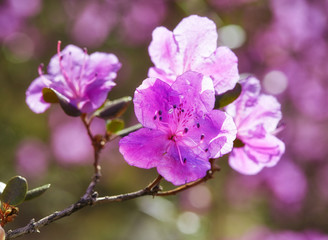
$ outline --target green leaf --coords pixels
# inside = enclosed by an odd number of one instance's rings
[[[129,134],[130,133],[135,131],[143,127],[140,123],[135,125],[134,125],[130,127],[129,127],[117,132],[116,135],[123,137]]]
[[[4,202],[8,204],[16,206],[23,202],[24,201],[27,190],[27,182],[25,178],[20,176],[15,176],[9,180],[0,197],[1,202]]]
[[[55,92],[50,88],[43,88],[42,91],[44,101],[48,103],[59,103],[59,100]]]
[[[130,96],[127,96],[113,101],[109,101],[104,104],[104,106],[95,112],[95,116],[107,120],[107,119],[111,119],[119,117],[125,112],[128,106],[132,99]]]
[[[39,197],[41,195],[50,188],[51,184],[47,184],[30,190],[29,191],[28,190],[25,197],[25,201],[30,200],[34,198]]]
[[[56,102],[55,97],[56,96],[59,103],[65,113],[70,116],[75,117],[79,116],[82,114],[79,109],[78,109],[73,105],[69,102],[69,99],[54,89],[52,88],[44,88],[42,92],[47,94],[42,96],[45,98],[46,96],[47,100],[44,101],[54,101],[50,103],[54,103]]]
[[[6,186],[6,184],[2,182],[0,182],[0,197],[3,191]]]
[[[124,125],[125,125],[123,120],[119,119],[111,119],[113,120],[108,120],[106,123],[106,128],[107,132],[113,133],[117,133],[117,132],[122,130],[123,128],[124,130]]]
[[[228,105],[233,102],[240,96],[242,89],[241,84],[239,83],[237,83],[235,87],[233,89],[226,92],[220,95],[217,95],[216,98],[215,105],[215,109],[222,108]]]

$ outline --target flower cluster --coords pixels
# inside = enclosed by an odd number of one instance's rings
[[[144,127],[119,140],[119,150],[130,165],[147,169],[156,167],[159,174],[174,185],[181,185],[204,177],[211,168],[210,159],[218,158],[232,151],[229,162],[234,169],[245,174],[256,174],[264,167],[275,166],[284,151],[284,144],[273,135],[281,118],[280,105],[274,97],[261,94],[259,81],[253,77],[240,81],[242,92],[238,99],[224,109],[214,109],[216,99],[215,95],[224,96],[227,91],[234,89],[239,79],[236,56],[228,47],[217,47],[217,35],[215,23],[207,18],[193,15],[182,20],[172,32],[162,26],[153,30],[153,39],[149,47],[149,54],[155,66],[149,69],[147,79],[136,89],[133,100],[136,117]],[[113,81],[121,65],[114,54],[94,53],[89,56],[86,51],[70,44],[61,52],[59,42],[57,55],[52,58],[48,67],[48,74],[43,74],[39,68],[40,77],[34,80],[26,93],[27,104],[36,113],[44,112],[50,105],[49,99],[45,99],[45,88],[58,97],[60,103],[64,102],[79,113],[94,113],[103,105],[111,88],[115,85]]]

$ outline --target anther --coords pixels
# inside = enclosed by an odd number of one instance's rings
[[[158,112],[159,115],[162,115],[162,111],[160,109]]]
[[[185,157],[183,160],[183,163],[186,163],[187,159]]]
[[[209,149],[205,149],[205,152],[208,152]]]
[[[203,140],[205,136],[204,135],[203,133],[200,138],[202,140]]]
[[[197,128],[200,128],[200,124],[198,122],[197,124]]]
[[[184,109],[181,109],[181,112],[184,112]]]
[[[187,133],[188,132],[188,128],[184,128],[184,133]]]
[[[155,121],[157,118],[156,114],[153,118]]]
[[[162,121],[162,117],[159,117],[159,120]]]
[[[173,108],[177,108],[177,106],[175,105],[173,105]]]

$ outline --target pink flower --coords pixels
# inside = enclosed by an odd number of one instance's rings
[[[255,174],[262,170],[263,167],[272,167],[278,162],[285,149],[284,143],[273,135],[281,118],[280,103],[272,96],[260,94],[260,82],[255,78],[251,77],[241,81],[243,91],[242,92],[238,99],[226,107],[226,112],[233,117],[234,120],[237,127],[237,138],[235,142],[234,148],[229,158],[229,163],[232,168],[241,173],[246,174]]]
[[[138,119],[142,124],[145,127],[121,139],[119,149],[128,163],[134,166],[147,169],[156,167],[158,172],[167,180],[176,185],[179,185],[202,178],[210,168],[210,164],[209,159],[219,157],[231,151],[236,132],[236,129],[231,117],[224,113],[218,110],[213,110],[214,104],[214,89],[211,79],[195,72],[187,72],[177,78],[171,86],[165,82],[159,79],[151,78],[144,80],[141,86],[136,89],[134,98],[135,112]]]
[[[85,51],[73,45],[68,45],[64,50],[60,52],[60,41],[58,44],[58,54],[53,57],[50,62],[48,68],[48,74],[44,75],[39,68],[40,76],[33,81],[26,92],[26,101],[31,110],[37,113],[42,113],[51,105],[44,101],[42,92],[43,88],[51,88],[61,95],[71,106],[81,112],[86,113],[92,112],[101,106],[106,99],[108,93],[112,87],[116,85],[113,81],[116,77],[116,72],[120,69],[121,65],[117,58],[114,54],[110,54],[98,52],[94,53],[89,56]]]
[[[150,68],[148,74],[149,77],[157,77],[171,84],[175,81],[178,76],[189,70],[201,73],[205,76],[210,77],[213,81],[216,94],[221,94],[234,87],[239,78],[237,66],[237,58],[233,52],[227,47],[217,47],[217,39],[218,37],[215,23],[207,18],[193,15],[182,20],[172,32],[164,27],[157,27],[153,32],[153,39],[149,47],[149,54],[155,66]]]

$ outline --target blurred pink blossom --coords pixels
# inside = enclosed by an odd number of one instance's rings
[[[24,139],[19,145],[17,149],[16,156],[16,164],[17,172],[22,175],[31,178],[38,178],[42,176],[47,172],[49,161],[49,152],[47,146],[42,141],[35,139]]]

